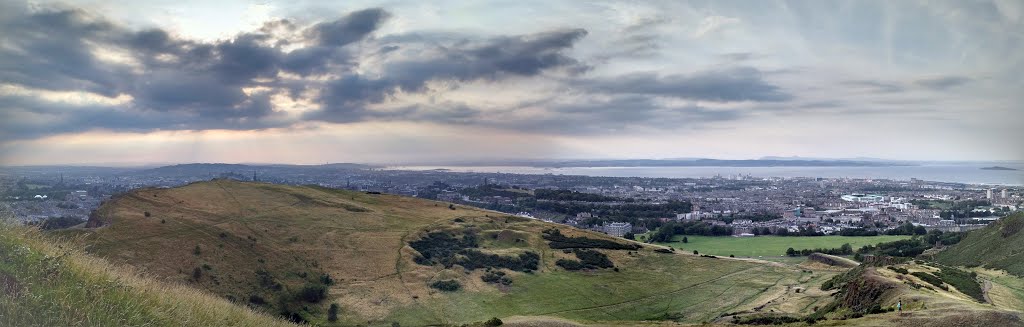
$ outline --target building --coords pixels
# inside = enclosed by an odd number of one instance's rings
[[[992,190],[991,188],[986,191],[986,199],[992,199],[993,197],[993,188]]]
[[[844,195],[840,198],[845,201],[852,202],[864,203],[879,202],[884,200],[884,197],[880,195],[873,195],[854,193],[855,194]]]
[[[628,233],[632,233],[632,225],[627,222],[615,222],[602,226],[603,231],[609,235],[617,237],[621,237]]]
[[[1007,199],[1008,197],[1008,191],[1007,189],[1003,189],[1001,192],[1001,196],[1003,199]]]

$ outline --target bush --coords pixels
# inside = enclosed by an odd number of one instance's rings
[[[947,286],[943,284],[943,281],[939,278],[931,274],[924,272],[914,272],[910,275],[917,277],[922,280],[926,282],[944,290],[948,290]]]
[[[504,323],[499,318],[495,317],[488,320],[484,323],[484,325],[490,327],[495,327],[500,326]]]
[[[569,237],[564,235],[557,229],[549,229],[543,231],[543,238],[549,241],[549,246],[553,249],[582,248],[597,248],[619,250],[636,250],[642,247],[639,245],[630,243],[626,244],[609,240],[586,238],[588,237]]]
[[[576,270],[580,270],[584,268],[583,264],[579,261],[568,259],[560,259],[556,261],[556,265],[565,269],[573,271]]]
[[[327,287],[321,284],[308,283],[302,287],[295,297],[298,301],[299,300],[311,303],[316,303],[326,298],[327,291]]]
[[[512,280],[507,276],[505,272],[501,271],[488,271],[483,275],[481,276],[481,280],[485,282],[495,284],[499,284],[507,286],[512,284]]]
[[[964,271],[956,268],[942,268],[937,277],[938,277],[947,284],[951,285],[961,292],[973,298],[978,301],[983,303],[985,302],[984,293],[981,286],[976,279],[976,273]]]
[[[896,267],[889,266],[888,269],[889,269],[901,274],[909,274],[909,272],[907,269]]]
[[[334,322],[338,320],[338,315],[340,307],[337,303],[332,303],[329,308],[328,311],[328,321],[333,322]]]
[[[195,267],[192,274],[193,279],[197,281],[202,277],[202,269],[199,267]]]
[[[201,249],[199,245],[196,245],[196,246],[193,251],[193,254],[198,256],[199,255],[201,254]]]
[[[442,281],[436,281],[431,284],[430,283],[430,287],[437,289],[444,292],[453,292],[457,291],[461,289],[461,285],[458,281],[454,280],[444,280]]]

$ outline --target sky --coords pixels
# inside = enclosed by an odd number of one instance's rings
[[[199,162],[314,164],[340,162],[405,164],[431,162],[522,159],[706,158],[743,159],[766,156],[865,157],[913,160],[1024,160],[1024,0],[910,1],[403,1],[85,1],[65,2],[0,0],[0,165],[79,164],[120,165]]]

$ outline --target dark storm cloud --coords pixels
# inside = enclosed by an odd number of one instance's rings
[[[661,96],[685,99],[723,102],[742,101],[777,102],[790,100],[794,97],[780,88],[764,80],[760,71],[751,67],[735,67],[721,70],[708,71],[687,75],[671,75],[663,76],[653,73],[639,73],[598,80],[591,80],[582,83],[582,87],[597,92],[613,94],[632,94]]]
[[[382,9],[378,8],[372,8],[353,12],[335,21],[316,24],[310,29],[309,34],[322,46],[340,47],[361,40],[380,27],[383,22],[391,15]]]
[[[960,76],[943,76],[945,77],[930,78],[918,80],[915,83],[920,86],[935,90],[944,90],[953,87],[963,85],[973,80],[971,78]]]
[[[479,80],[491,81],[514,76],[530,77],[538,75],[547,70],[562,69],[575,73],[585,71],[588,67],[575,59],[564,54],[575,42],[586,35],[586,30],[572,29],[530,35],[497,37],[480,42],[460,42],[459,46],[442,46],[435,49],[436,55],[419,55],[409,60],[397,60],[386,65],[381,78],[372,78],[354,73],[328,82],[321,97],[326,110],[310,113],[309,118],[338,122],[347,122],[361,119],[372,114],[365,111],[365,105],[382,102],[399,91],[410,92],[424,92],[428,81],[448,81],[463,82]],[[387,52],[398,51],[394,49]]]
[[[49,116],[53,123],[45,127],[34,125],[8,126],[6,138],[24,138],[87,130],[91,128],[132,131],[217,128],[238,129],[284,126],[296,122],[278,118],[269,102],[272,92],[286,91],[294,97],[313,90],[322,109],[308,114],[301,119],[340,122],[413,119],[446,122],[456,112],[464,121],[475,114],[469,107],[426,113],[413,110],[378,113],[368,110],[366,106],[386,101],[397,92],[426,92],[429,81],[470,82],[534,76],[559,69],[570,76],[588,70],[588,66],[565,53],[588,32],[582,29],[568,29],[525,35],[512,35],[483,39],[467,36],[436,34],[384,38],[371,44],[381,49],[369,55],[379,66],[379,73],[370,74],[354,72],[362,58],[354,57],[349,45],[366,42],[391,17],[387,11],[375,7],[346,14],[338,19],[304,26],[288,20],[269,21],[256,31],[240,34],[231,39],[208,42],[179,38],[159,28],[132,30],[80,9],[52,9],[6,15],[0,23],[4,47],[0,47],[0,78],[10,84],[34,89],[94,93],[110,97],[129,95],[132,100],[128,104],[105,106],[81,103],[82,111],[71,104],[54,104],[47,109],[44,102],[8,96],[0,97],[0,106],[11,109],[4,113],[7,123]],[[112,52],[128,60],[108,60],[101,51]],[[299,75],[300,79],[282,77],[281,72]]]

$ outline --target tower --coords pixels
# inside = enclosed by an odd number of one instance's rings
[[[988,199],[992,199],[993,197],[993,189],[988,189],[986,193],[986,198]]]
[[[1003,199],[1007,199],[1008,197],[1008,189],[1003,189],[1001,192],[1001,196]]]

